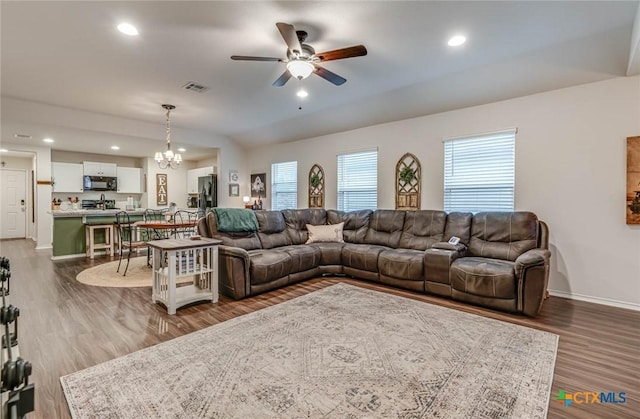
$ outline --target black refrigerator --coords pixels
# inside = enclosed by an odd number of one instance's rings
[[[213,174],[214,175],[203,176],[198,178],[198,207],[203,210],[207,210],[213,207],[217,207],[217,175]]]

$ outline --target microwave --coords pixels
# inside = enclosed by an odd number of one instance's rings
[[[117,191],[117,177],[101,176],[84,176],[83,187],[84,191]]]

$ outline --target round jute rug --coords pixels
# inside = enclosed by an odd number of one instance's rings
[[[122,275],[127,261],[123,258],[122,263],[120,268],[120,272],[116,272],[118,265],[118,260],[109,262],[86,269],[78,274],[75,278],[80,282],[87,285],[106,287],[152,287],[152,269],[146,265],[147,260],[146,256],[131,258],[127,271],[126,276]],[[194,280],[190,277],[184,277],[178,279],[177,283],[185,283]]]

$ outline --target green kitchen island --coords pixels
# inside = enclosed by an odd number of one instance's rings
[[[122,210],[112,210],[52,210],[51,213],[53,217],[53,245],[52,258],[53,260],[77,257],[86,257],[86,250],[85,227],[88,224],[111,224],[115,222],[115,214]],[[143,220],[144,209],[135,209],[137,210],[127,211],[132,222]],[[97,230],[96,233],[96,242],[105,242],[104,231]]]

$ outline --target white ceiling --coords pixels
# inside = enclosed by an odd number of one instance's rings
[[[248,147],[275,142],[283,142],[459,108],[626,75],[634,52],[632,33],[639,2],[420,2],[416,1],[332,2],[264,2],[242,1],[216,2],[91,2],[1,2],[1,91],[3,98],[23,100],[155,124],[159,135],[142,137],[133,132],[125,137],[130,146],[141,144],[128,155],[146,155],[164,139],[164,102],[176,105],[171,126],[229,137]],[[349,80],[339,88],[314,75],[301,82],[293,79],[280,89],[270,85],[286,69],[282,63],[231,61],[231,54],[285,57],[286,47],[274,23],[287,22],[310,33],[306,41],[319,52],[363,43],[368,48],[368,56],[324,63],[325,67]],[[105,153],[106,144],[123,136],[114,132],[79,132],[68,126],[59,128],[66,141],[57,141],[53,148]],[[55,128],[17,110],[8,110],[2,108],[2,138],[5,143],[19,130],[38,138]],[[139,37],[126,37],[114,28],[123,20],[135,24],[140,32]],[[458,32],[466,35],[469,41],[458,50],[447,46],[447,39]],[[190,80],[211,88],[202,94],[180,88]],[[301,83],[310,94],[300,109],[295,92]]]

